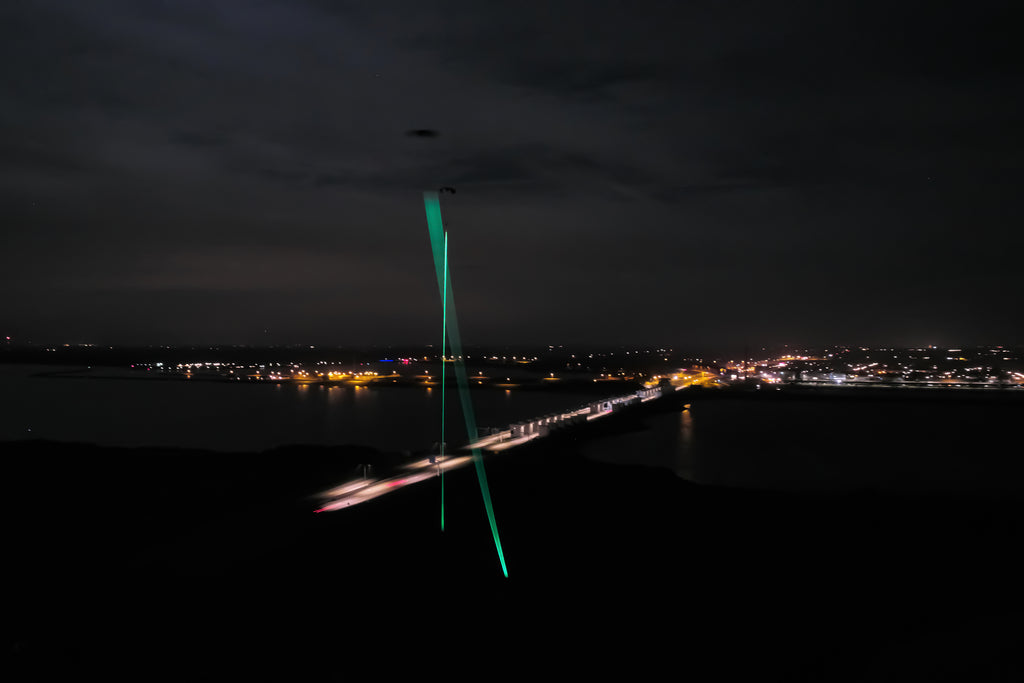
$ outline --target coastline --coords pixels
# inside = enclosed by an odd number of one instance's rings
[[[859,400],[932,400],[937,399],[970,400],[1004,400],[1024,403],[1024,388],[1016,385],[926,386],[891,384],[827,384],[791,383],[779,385],[735,383],[731,385],[713,388],[687,387],[683,392],[702,399],[719,397],[788,398],[851,398]],[[278,386],[369,387],[384,389],[390,387],[439,387],[440,381],[424,382],[414,377],[352,380],[298,380],[292,379],[264,380],[216,375],[153,374],[119,368],[120,372],[111,372],[112,367],[76,365],[32,372],[31,377],[63,379],[91,379],[236,384]],[[510,383],[485,382],[472,385],[471,390],[503,390],[514,388],[516,392],[573,393],[608,396],[631,392],[644,387],[641,383],[624,380],[611,381],[607,380],[596,381],[588,377],[565,377],[555,382],[539,379],[535,381],[520,380]],[[449,376],[445,385],[452,388],[458,386],[455,377]]]
[[[259,380],[244,378],[233,378],[216,375],[198,375],[189,377],[182,374],[143,374],[139,372],[122,370],[122,374],[110,373],[108,368],[101,368],[106,374],[94,373],[92,368],[85,368],[77,367],[31,373],[33,377],[60,379],[80,379],[146,381],[194,383],[214,383],[279,386],[368,387],[379,388],[402,387],[440,387],[440,381],[424,382],[414,377],[354,380],[297,380],[291,379],[269,380]],[[643,385],[627,381],[607,381],[595,382],[589,378],[563,379],[557,382],[533,381],[518,380],[510,383],[486,382],[471,385],[472,390],[487,390],[502,391],[513,388],[517,391],[531,392],[591,394],[597,396],[634,391]],[[445,383],[448,388],[457,388],[457,382],[454,377],[449,377]]]

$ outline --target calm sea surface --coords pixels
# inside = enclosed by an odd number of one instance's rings
[[[51,367],[0,365],[0,440],[41,439],[119,446],[165,446],[247,452],[291,444],[335,445],[355,444],[396,451],[426,449],[439,440],[441,400],[439,387],[364,387],[261,383],[249,383],[38,376],[56,370]],[[594,397],[583,395],[493,389],[474,393],[473,400],[478,426],[495,427],[585,404]],[[450,446],[466,441],[457,392],[449,392],[447,421]]]
[[[625,462],[669,468],[684,478],[701,483],[749,488],[819,492],[860,491],[868,490],[911,493],[1024,494],[1024,451],[1021,447],[1020,426],[1024,421],[1024,404],[961,400],[956,396],[939,400],[919,399],[908,393],[905,400],[834,400],[820,399],[766,400],[725,398],[695,402],[690,409],[646,418],[645,429],[614,435],[584,445],[585,455],[598,460],[620,463]]]
[[[645,417],[642,428],[582,444],[583,454],[596,460],[670,468],[680,476],[701,483],[785,490],[832,491],[873,489],[909,492],[1024,493],[1024,449],[1020,448],[1019,425],[1024,423],[1024,405],[966,401],[855,401],[803,399],[779,401],[724,398],[697,402],[688,410]],[[36,438],[120,446],[157,446],[203,448],[224,451],[257,451],[284,444],[362,444],[385,450],[422,450],[439,439],[440,389],[401,387],[362,388],[264,384],[45,377],[33,375],[53,368],[0,365],[0,440]],[[561,393],[490,390],[473,394],[477,421],[480,426],[497,426],[586,404],[592,396]],[[449,426],[464,435],[456,409],[448,415]]]

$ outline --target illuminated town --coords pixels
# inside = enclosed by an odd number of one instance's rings
[[[476,349],[462,357],[445,356],[444,364],[464,360],[473,386],[513,389],[518,387],[575,388],[589,387],[598,392],[611,383],[651,387],[663,382],[676,386],[752,388],[762,386],[807,386],[913,388],[990,389],[1024,388],[1024,348],[1007,346],[949,347],[928,346],[915,348],[847,346],[767,350],[731,358],[687,354],[668,347],[586,350],[552,345],[533,349]],[[87,363],[93,375],[98,372],[165,379],[260,382],[364,386],[433,386],[441,383],[442,357],[435,347],[391,349],[328,349],[312,346],[261,349],[240,347],[118,349],[87,344],[7,347],[5,354],[56,364]]]
[[[666,348],[574,353],[557,352],[502,355],[492,353],[464,358],[473,371],[469,378],[474,384],[510,388],[521,385],[562,383],[633,383],[651,386],[665,379],[675,386],[697,384],[701,386],[808,385],[961,388],[1024,387],[1024,353],[1019,349],[998,346],[973,348],[893,348],[837,347],[819,351],[803,350],[756,358],[723,360],[683,357]],[[172,364],[142,364],[146,369],[186,376],[255,381],[367,384],[409,384],[434,385],[440,381],[440,356],[430,353],[413,357],[383,358],[354,365],[328,360],[282,363],[189,362]],[[446,364],[457,360],[447,356]]]

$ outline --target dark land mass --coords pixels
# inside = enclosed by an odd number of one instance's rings
[[[415,362],[426,356],[436,361],[441,351],[432,344],[376,347],[339,347],[304,345],[257,347],[216,345],[212,346],[177,346],[119,347],[71,345],[41,346],[5,346],[0,343],[0,363],[14,363],[56,365],[126,366],[160,361],[169,365],[199,361],[244,364],[273,362],[314,364],[321,361],[342,365],[366,365],[389,362],[384,359],[410,358]],[[676,352],[624,354],[622,349],[602,347],[572,350],[525,346],[509,347],[485,346],[467,346],[464,350],[473,364],[490,367],[527,368],[545,373],[551,370],[561,372],[579,365],[579,370],[584,371],[610,367],[639,369],[668,368],[699,361],[691,354]],[[535,359],[524,365],[526,356]]]
[[[867,491],[837,497],[707,487],[685,482],[666,470],[601,464],[580,457],[573,444],[587,432],[567,432],[485,461],[510,577],[502,577],[473,467],[445,475],[446,531],[439,531],[439,478],[339,512],[316,514],[312,494],[349,479],[366,463],[386,471],[401,457],[359,448],[285,448],[249,455],[30,442],[4,444],[7,529],[5,619],[8,661],[21,679],[122,673],[142,680],[174,670],[233,677],[281,672],[295,679],[308,667],[345,680],[403,675],[433,678],[628,676],[806,681],[1016,680],[1024,673],[1020,542],[1024,512],[1020,498],[896,496]],[[617,428],[634,428],[627,416]]]

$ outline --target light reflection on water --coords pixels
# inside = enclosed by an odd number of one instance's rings
[[[697,473],[693,456],[693,434],[694,428],[692,411],[685,409],[679,413],[679,440],[676,450],[676,457],[675,470],[678,475],[692,481],[697,481]]]

